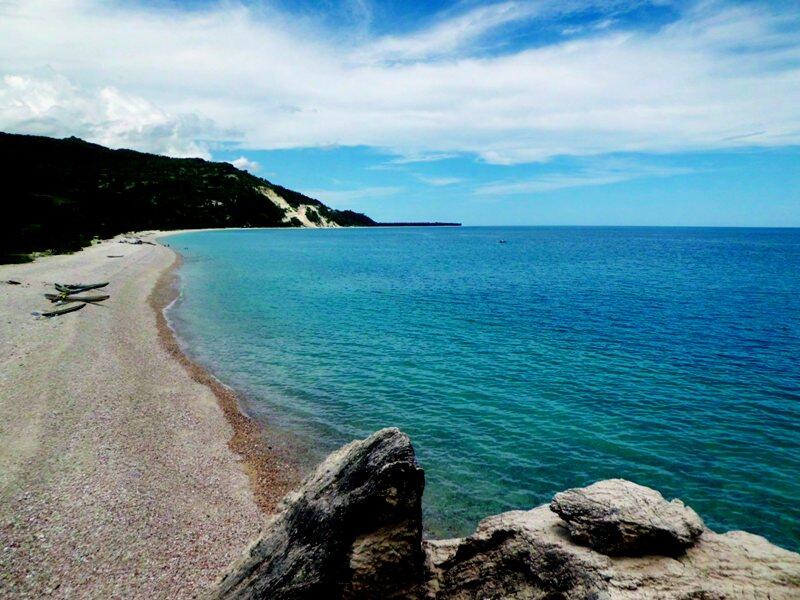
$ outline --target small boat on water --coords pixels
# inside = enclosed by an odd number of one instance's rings
[[[60,302],[64,303],[79,302],[85,302],[90,303],[103,301],[109,299],[111,295],[100,295],[74,296],[66,293],[58,294],[47,293],[43,295],[52,302]]]
[[[55,288],[60,292],[68,294],[81,292],[106,287],[110,282],[100,282],[102,283],[82,284],[62,284],[56,283]]]
[[[55,310],[39,313],[33,313],[34,315],[48,317],[48,318],[72,312],[79,310],[85,307],[87,305],[84,303],[74,305],[56,309]]]
[[[502,239],[498,241],[498,243],[503,244],[507,243],[506,240]]]

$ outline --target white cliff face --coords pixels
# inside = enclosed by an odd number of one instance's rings
[[[329,220],[320,214],[316,206],[308,204],[302,204],[295,208],[291,205],[273,189],[265,186],[258,189],[264,196],[276,205],[286,211],[286,215],[283,219],[283,223],[290,223],[293,218],[299,221],[303,227],[318,228],[328,228],[339,227],[339,225]]]

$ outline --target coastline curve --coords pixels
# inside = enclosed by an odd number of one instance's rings
[[[256,505],[265,514],[273,513],[278,503],[300,480],[299,468],[293,464],[288,455],[269,443],[267,428],[246,413],[237,394],[208,371],[188,357],[181,347],[175,332],[170,325],[165,314],[166,308],[178,298],[177,271],[183,263],[182,254],[168,247],[175,257],[174,261],[159,277],[149,296],[148,301],[156,316],[159,341],[165,351],[183,367],[191,379],[209,388],[217,399],[218,404],[234,433],[226,444],[239,457],[248,476]]]

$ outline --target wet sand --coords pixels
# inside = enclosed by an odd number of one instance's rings
[[[297,477],[288,460],[269,448],[270,443],[256,423],[241,413],[234,393],[183,356],[160,310],[175,297],[174,272],[176,254],[162,246],[136,246],[105,242],[72,255],[46,257],[24,265],[0,265],[0,597],[135,597],[158,598],[192,597],[209,585],[257,534],[269,511]],[[50,319],[32,317],[31,312],[51,307],[41,294],[53,291],[53,282],[109,281],[107,302]],[[8,285],[7,279],[20,281],[23,285]]]

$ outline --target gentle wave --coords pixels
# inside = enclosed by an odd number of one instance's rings
[[[608,477],[626,477],[687,501],[717,529],[747,529],[794,548],[800,544],[800,420],[800,230],[625,228],[413,228],[327,231],[275,230],[201,232],[175,236],[169,242],[186,256],[181,272],[183,294],[169,315],[194,356],[235,388],[245,392],[266,420],[293,432],[319,455],[382,426],[398,425],[411,435],[427,474],[425,508],[431,532],[441,535],[467,533],[481,517],[501,510],[530,507],[548,501],[554,491]]]

